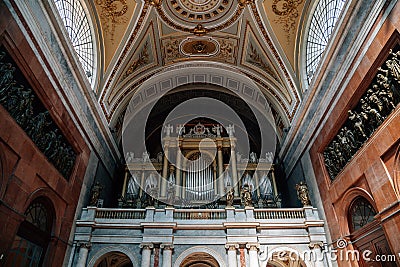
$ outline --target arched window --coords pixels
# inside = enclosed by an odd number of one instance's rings
[[[346,0],[320,0],[317,5],[313,13],[310,24],[308,28],[307,36],[306,53],[306,68],[307,86],[311,83],[312,79],[321,59],[323,53],[327,45],[335,26]]]
[[[18,231],[6,260],[6,266],[42,266],[50,239],[52,231],[53,215],[52,207],[49,200],[41,197],[36,199],[30,204],[25,213],[25,220],[20,225]]]
[[[373,207],[366,199],[362,197],[357,197],[353,202],[350,207],[349,211],[350,219],[350,227],[351,231],[355,231],[361,228],[374,220],[374,217],[377,213]]]
[[[62,20],[69,36],[73,46],[77,54],[88,79],[92,86],[94,86],[95,66],[94,39],[88,17],[81,2],[78,0],[54,0],[55,3]]]

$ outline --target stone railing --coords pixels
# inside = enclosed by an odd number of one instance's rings
[[[95,213],[95,218],[102,219],[145,219],[146,215],[146,210],[144,209],[111,209],[97,208],[97,209]]]
[[[237,209],[233,208],[219,209],[177,209],[173,208],[157,209],[153,207],[149,207],[145,209],[132,209],[110,208],[100,208],[92,207],[84,208],[80,221],[97,221],[101,219],[102,223],[111,222],[118,220],[126,220],[127,223],[131,220],[147,222],[155,222],[159,221],[166,222],[172,222],[196,220],[201,220],[207,223],[207,221],[233,221],[238,222],[242,221],[267,220],[300,220],[305,221],[309,220],[313,221],[319,219],[316,209],[310,206],[302,208],[271,208],[261,209],[253,208]]]
[[[255,209],[254,212],[254,217],[257,221],[257,219],[264,220],[285,219],[305,219],[305,213],[303,209],[302,208],[298,208],[298,209],[293,208],[291,209]]]
[[[180,209],[174,211],[173,218],[179,220],[222,220],[226,219],[226,213],[224,209],[215,209],[211,210],[203,209],[195,210],[197,209]]]

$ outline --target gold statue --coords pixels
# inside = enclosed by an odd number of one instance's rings
[[[302,181],[298,184],[296,184],[296,188],[298,196],[298,197],[303,205],[304,206],[311,206],[307,184],[304,182]]]
[[[245,207],[251,207],[252,205],[252,199],[250,189],[248,185],[246,183],[242,188],[242,192],[241,193],[242,195],[242,199],[244,203]]]
[[[226,205],[227,207],[231,207],[233,206],[234,194],[234,189],[235,188],[231,187],[226,196],[226,200],[227,204]]]

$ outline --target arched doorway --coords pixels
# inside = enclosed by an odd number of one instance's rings
[[[266,267],[306,267],[306,266],[305,262],[301,259],[299,254],[295,251],[277,251],[272,254],[267,263]]]
[[[25,219],[20,225],[7,258],[5,266],[41,266],[45,265],[46,254],[52,233],[54,217],[54,210],[50,200],[44,197],[39,197],[32,201],[24,213]]]
[[[358,196],[350,204],[348,217],[349,219],[349,227],[351,234],[351,240],[355,249],[359,251],[359,255],[367,255],[368,258],[359,257],[359,265],[361,266],[376,267],[387,266],[389,267],[397,265],[392,261],[375,261],[375,259],[384,259],[382,258],[392,254],[385,235],[379,221],[374,217],[378,214],[372,204],[366,199],[364,197]]]
[[[128,256],[121,252],[109,252],[102,257],[96,262],[94,266],[97,267],[133,267],[133,265],[131,261]]]
[[[220,267],[216,259],[209,254],[204,252],[197,252],[191,254],[185,258],[182,262],[179,267]]]

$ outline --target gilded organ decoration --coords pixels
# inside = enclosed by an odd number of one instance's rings
[[[399,81],[400,61],[400,50],[396,52],[390,50],[388,59],[385,62],[382,67],[378,68],[378,72],[370,85],[357,104],[352,110],[348,110],[348,118],[335,137],[323,152],[325,164],[329,175],[332,180],[339,174],[346,165],[374,132],[385,120],[395,108],[400,101],[400,85]]]
[[[6,52],[0,50],[0,103],[9,113],[26,133],[39,149],[48,159],[59,172],[67,179],[71,175],[73,167],[75,163],[76,155],[72,147],[65,138],[56,124],[52,119],[49,112],[43,105],[28,84],[21,72],[17,69],[9,56]]]
[[[295,186],[297,191],[298,197],[301,202],[303,206],[311,206],[311,203],[309,195],[308,187],[306,183],[302,181],[300,183]]]
[[[223,125],[195,121],[184,125],[165,125],[163,129],[164,135],[162,141],[169,148],[163,151],[169,155],[165,157],[161,152],[143,153],[141,157],[134,157],[141,152],[126,152],[126,172],[119,207],[134,207],[141,208],[151,205],[160,206],[204,207],[208,208],[230,206],[280,207],[280,200],[273,170],[273,152],[266,152],[264,156],[259,157],[257,153],[251,151],[247,156],[241,155],[239,151],[235,151],[236,144],[235,129],[234,125]],[[184,156],[172,164],[168,159],[176,154],[178,159],[178,150]],[[240,155],[230,159],[226,155]],[[214,150],[218,147],[218,152]]]

